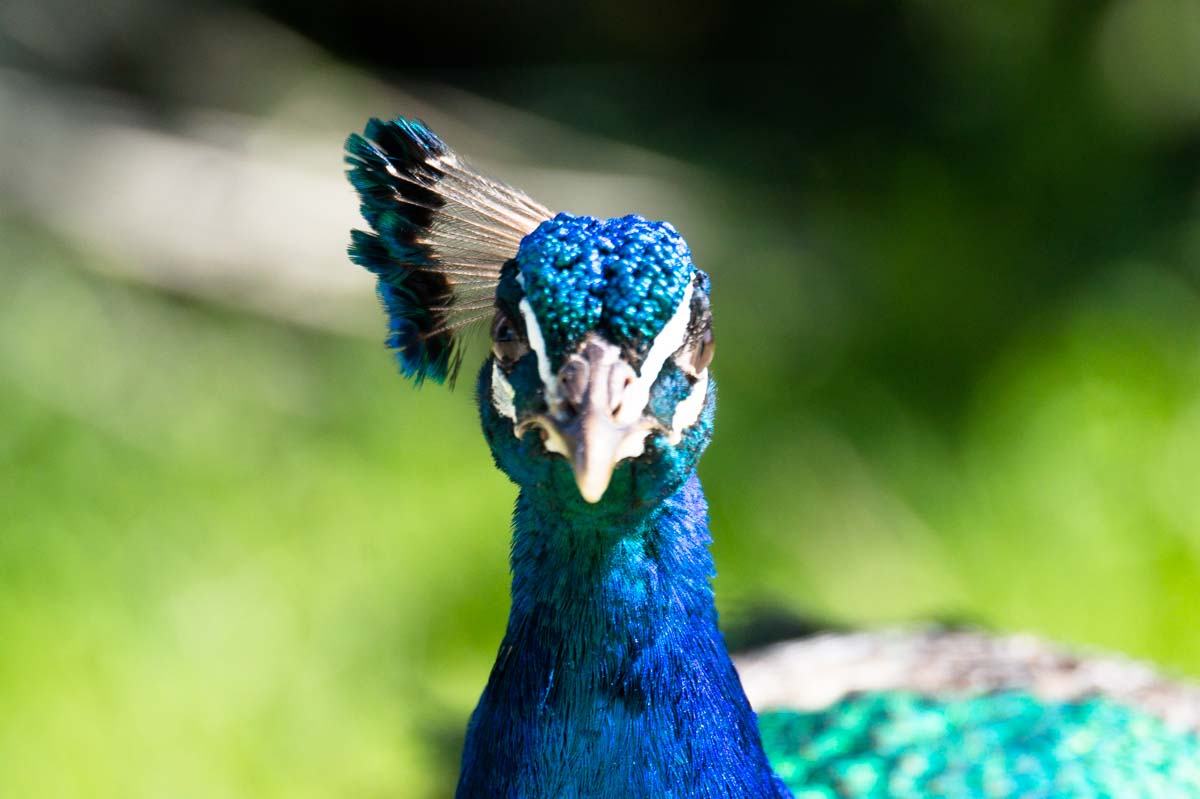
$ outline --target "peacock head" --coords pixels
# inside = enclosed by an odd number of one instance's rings
[[[365,135],[349,137],[350,180],[360,192],[363,214],[375,232],[354,231],[350,257],[376,274],[402,372],[415,379],[452,380],[462,357],[460,335],[470,324],[490,322],[491,351],[478,376],[477,393],[483,428],[498,466],[526,491],[540,493],[553,507],[610,512],[649,507],[674,491],[690,476],[711,435],[715,387],[708,373],[714,350],[708,277],[694,266],[686,243],[671,225],[634,216],[605,220],[562,213],[554,215],[519,192],[476,173],[419,122],[371,120]]]
[[[595,504],[608,494],[610,505],[643,504],[673,490],[691,472],[710,435],[713,391],[708,371],[713,352],[708,276],[694,267],[686,243],[671,225],[631,216],[607,220],[558,214],[524,238],[515,257],[504,265],[496,296],[496,312],[492,325],[492,352],[479,378],[479,395],[484,428],[499,466],[526,489],[537,487]]]

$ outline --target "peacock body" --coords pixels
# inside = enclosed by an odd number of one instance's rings
[[[1095,678],[1094,670],[1049,649],[1034,656],[1002,652],[979,636],[902,635],[890,642],[843,636],[762,654],[742,664],[742,674],[762,713],[757,716],[717,626],[706,500],[694,469],[712,434],[716,387],[708,369],[714,353],[709,280],[674,227],[634,216],[605,220],[552,212],[512,188],[478,174],[419,121],[374,121],[347,142],[349,173],[371,231],[353,231],[350,258],[375,274],[401,373],[415,380],[452,381],[461,365],[461,332],[476,322],[491,320],[492,351],[475,380],[482,428],[497,464],[520,488],[513,519],[511,612],[495,665],[468,727],[457,796],[515,799],[873,797],[1147,797],[1200,797],[1197,692],[1154,679]]]

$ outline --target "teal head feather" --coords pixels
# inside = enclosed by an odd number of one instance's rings
[[[517,274],[545,336],[551,365],[557,364],[592,331],[602,330],[610,340],[640,358],[677,309],[695,272],[689,248],[670,223],[648,221],[636,215],[602,221],[591,217],[560,214],[541,225],[524,239],[516,256]]]

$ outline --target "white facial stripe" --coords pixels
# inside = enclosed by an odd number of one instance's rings
[[[529,345],[535,356],[539,374],[543,384],[545,396],[548,407],[552,410],[558,406],[558,385],[555,376],[551,371],[546,345],[539,325],[530,303],[527,298],[522,298],[518,306],[524,320]],[[524,291],[524,283],[523,276],[519,274],[515,278]]]
[[[547,403],[551,408],[557,404],[557,381],[551,370],[545,342],[535,315],[529,301],[523,297],[519,304],[519,309],[525,322],[528,341],[530,347],[536,357],[539,375],[544,386]]]
[[[650,431],[648,430],[638,435],[628,435],[623,438],[614,455],[615,462],[620,462],[621,460],[639,457],[645,452],[645,442]]]
[[[656,337],[641,365],[637,379],[624,391],[618,421],[627,424],[631,424],[641,417],[648,403],[651,389],[667,359],[682,347],[686,336],[691,314],[691,302],[694,286],[690,281],[674,314]]]
[[[515,423],[517,419],[514,401],[515,397],[515,391],[495,361],[493,361],[491,381],[491,401],[497,412]]]
[[[677,445],[680,441],[685,430],[697,422],[704,407],[709,381],[709,374],[706,368],[699,375],[688,396],[677,404],[672,421],[672,428],[668,441],[673,445]]]

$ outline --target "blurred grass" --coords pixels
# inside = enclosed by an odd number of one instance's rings
[[[504,619],[508,490],[491,468],[466,396],[447,403],[440,392],[400,392],[380,347],[234,316],[171,297],[82,275],[68,267],[80,255],[8,226],[3,238],[18,245],[4,269],[2,371],[3,535],[0,539],[0,760],[0,796],[303,796],[420,794],[431,778],[425,727],[432,706],[447,705],[446,722],[464,711],[469,684],[495,647],[478,629],[497,629]]]
[[[457,738],[489,668],[506,612],[507,513],[514,492],[491,467],[467,390],[407,389],[377,343],[288,327],[78,271],[88,256],[11,220],[0,231],[9,249],[0,269],[7,290],[0,299],[0,526],[0,796],[438,796],[452,783]],[[1200,449],[1200,304],[1194,291],[1154,264],[1127,264],[1018,333],[975,390],[953,436],[859,371],[837,368],[808,383],[753,354],[761,317],[719,290],[721,404],[718,437],[702,468],[713,506],[720,603],[735,624],[745,608],[766,605],[858,624],[946,615],[1121,650],[1200,675],[1196,587],[1200,582],[1200,499],[1193,490]]]

